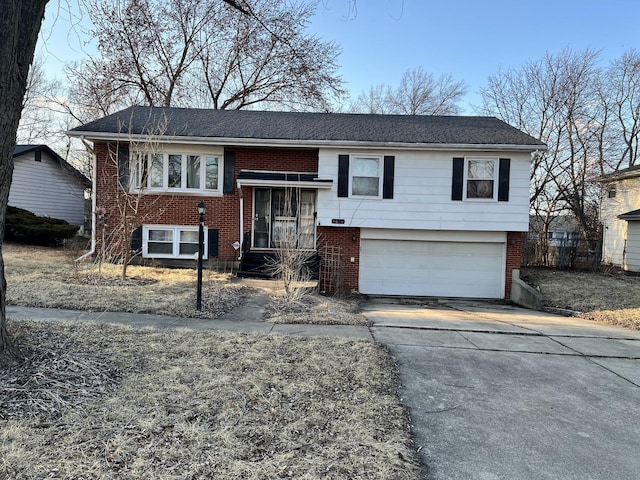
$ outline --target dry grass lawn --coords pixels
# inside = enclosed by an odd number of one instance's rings
[[[78,251],[6,244],[3,248],[8,288],[7,302],[14,305],[73,309],[95,311],[117,311],[137,313],[154,313],[174,316],[215,318],[243,302],[248,289],[230,283],[230,276],[210,270],[203,271],[203,311],[195,310],[196,281],[196,270],[129,266],[127,280],[120,280],[121,265],[104,264],[100,271],[97,265],[91,262],[76,263],[72,260],[77,257]]]
[[[0,383],[0,478],[25,479],[59,478],[64,479],[195,479],[206,478],[243,479],[419,479],[420,471],[410,438],[406,412],[398,400],[395,367],[384,348],[371,342],[271,335],[263,336],[221,332],[163,331],[106,325],[50,324],[35,322],[11,324],[13,334],[26,349],[29,368],[3,368]]]
[[[579,272],[540,268],[526,268],[521,270],[521,277],[530,284],[538,288],[548,301],[549,306],[578,311],[581,317],[640,330],[640,276],[629,275],[618,272],[606,273]]]
[[[11,334],[25,356],[22,364],[0,362],[0,478],[23,479],[209,479],[419,479],[422,471],[410,436],[408,416],[398,397],[399,385],[394,361],[383,347],[369,342],[332,338],[310,338],[273,335],[265,336],[208,331],[136,329],[111,325],[10,322]],[[253,291],[230,283],[228,276],[205,272],[204,312],[195,312],[195,270],[130,267],[130,279],[119,281],[119,267],[104,265],[100,276],[92,264],[73,267],[75,252],[4,245],[9,304],[215,317],[233,308]],[[352,302],[315,296],[302,305],[281,312],[277,298],[267,310],[274,321],[303,321],[315,323],[359,323],[364,321]]]

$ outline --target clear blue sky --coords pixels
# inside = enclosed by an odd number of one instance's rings
[[[373,85],[381,83],[396,85],[403,71],[420,66],[435,75],[452,74],[455,80],[464,80],[469,86],[469,93],[465,99],[465,113],[472,114],[470,106],[479,104],[478,92],[489,76],[510,67],[517,68],[526,61],[539,59],[547,52],[556,53],[566,47],[578,50],[589,48],[600,50],[602,65],[632,48],[640,49],[640,36],[637,32],[640,15],[640,0],[357,0],[357,13],[349,10],[350,0],[322,0],[309,30],[325,40],[335,41],[343,49],[339,59],[340,73],[353,97]],[[83,58],[82,47],[75,32],[64,19],[69,15],[62,12],[52,30],[51,21],[57,14],[57,0],[51,0],[43,30],[50,40],[45,54],[51,59],[48,64],[54,75],[61,76],[61,61]]]

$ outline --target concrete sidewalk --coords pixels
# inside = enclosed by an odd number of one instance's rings
[[[70,321],[108,323],[139,327],[168,328],[186,328],[196,330],[221,330],[244,333],[289,334],[305,336],[336,336],[373,341],[373,338],[367,326],[290,324],[278,324],[262,321],[260,315],[261,310],[259,306],[249,304],[240,307],[218,319],[201,319],[176,317],[151,314],[146,314],[115,312],[92,312],[47,308],[11,306],[6,307],[7,317],[11,320]]]

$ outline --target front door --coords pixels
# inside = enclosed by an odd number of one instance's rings
[[[254,204],[252,248],[282,248],[289,246],[300,249],[315,249],[315,190],[294,188],[254,188]]]

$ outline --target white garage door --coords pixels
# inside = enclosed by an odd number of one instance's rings
[[[361,293],[387,295],[429,296],[480,298],[504,298],[504,243],[480,243],[362,239],[361,244],[359,284]]]

